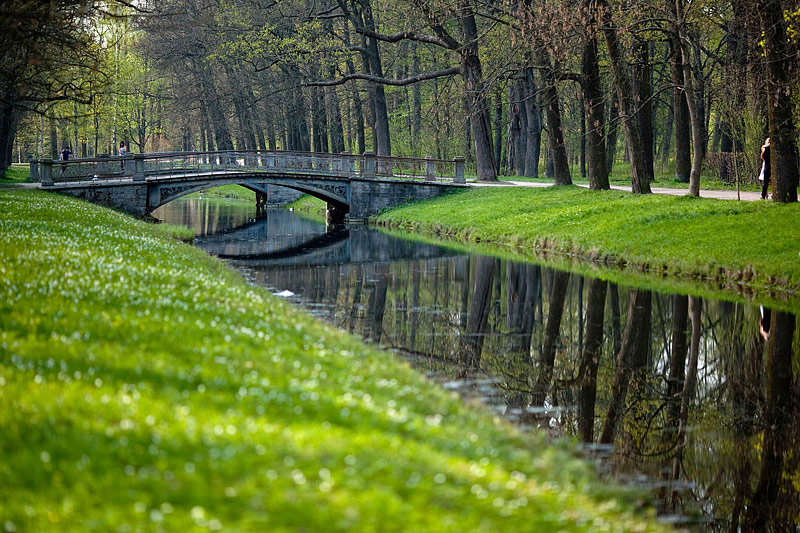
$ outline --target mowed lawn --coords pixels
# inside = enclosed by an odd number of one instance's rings
[[[226,265],[175,239],[175,231],[80,201],[36,191],[3,191],[0,199],[0,530],[19,531],[652,531],[664,529],[649,515],[634,510],[641,502],[637,494],[602,484],[569,443],[548,444],[541,435],[522,434],[477,406],[467,406],[391,356],[316,321],[262,289],[250,286]]]
[[[757,290],[785,290],[791,293],[800,291],[800,204],[776,204],[772,202],[745,202],[665,195],[638,195],[617,191],[593,191],[574,186],[541,188],[510,187],[474,189],[400,207],[381,214],[376,220],[383,225],[430,234],[442,235],[471,242],[486,242],[509,246],[526,255],[544,251],[562,253],[680,278],[728,279]]]

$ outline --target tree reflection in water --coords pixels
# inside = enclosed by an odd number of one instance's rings
[[[448,384],[468,376],[463,388],[489,397],[496,409],[514,422],[545,427],[551,434],[573,436],[588,444],[613,443],[613,453],[600,466],[618,479],[639,481],[651,488],[661,513],[699,522],[698,531],[793,531],[800,515],[800,458],[798,438],[797,317],[783,310],[771,310],[768,340],[759,333],[761,317],[759,306],[653,292],[555,271],[544,267],[477,256],[466,256],[433,247],[396,240],[364,227],[354,227],[336,252],[349,254],[346,260],[272,264],[236,261],[256,283],[298,294],[297,302],[337,326],[407,354],[414,366]],[[268,213],[272,226],[280,226],[280,216]],[[269,234],[274,243],[281,243],[280,236]],[[482,384],[492,382],[491,394]]]
[[[791,529],[800,511],[798,457],[793,453],[799,436],[796,415],[797,385],[792,373],[795,315],[774,311],[769,343],[760,338],[758,306],[649,292],[579,277],[537,266],[475,256],[343,265],[328,269],[291,267],[258,271],[258,282],[299,292],[301,303],[328,303],[321,315],[344,329],[377,340],[376,331],[382,332],[381,343],[415,356],[412,364],[444,381],[491,378],[500,394],[493,399],[497,409],[519,423],[539,425],[558,435],[573,435],[586,443],[613,443],[614,454],[604,466],[624,480],[647,478],[661,512],[703,522],[699,529],[711,531]],[[560,406],[555,412],[536,408]]]

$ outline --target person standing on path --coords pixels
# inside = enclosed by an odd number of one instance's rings
[[[763,162],[763,168],[764,170],[763,175],[764,179],[762,188],[761,199],[767,199],[767,195],[769,190],[769,185],[771,174],[770,149],[770,139],[768,136],[765,140],[764,144],[761,148],[761,158]]]

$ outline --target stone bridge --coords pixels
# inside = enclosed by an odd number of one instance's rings
[[[187,194],[227,184],[236,184],[256,192],[258,207],[266,207],[276,187],[292,189],[324,200],[327,204],[327,218],[330,223],[355,222],[363,221],[382,210],[410,201],[434,197],[465,186],[463,157],[452,160],[420,159],[376,156],[369,152],[362,155],[312,153],[277,151],[235,151],[195,152],[129,154],[119,157],[102,157],[64,161],[31,161],[32,181],[40,181],[42,189],[66,194],[140,215],[149,213],[158,207]]]
[[[395,239],[389,242],[384,238],[380,238],[378,230],[363,225],[326,227],[312,220],[302,221],[299,226],[295,217],[290,226],[284,225],[284,212],[274,212],[262,218],[233,229],[195,238],[195,244],[210,254],[233,262],[255,268],[274,267],[324,266],[339,264],[351,264],[385,262],[413,259],[429,259],[461,255],[457,251],[438,245]]]

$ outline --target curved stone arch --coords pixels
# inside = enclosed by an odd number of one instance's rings
[[[315,178],[266,178],[260,174],[251,175],[232,177],[231,176],[179,183],[167,183],[149,182],[149,187],[158,191],[158,195],[150,194],[149,210],[153,210],[186,195],[224,185],[238,185],[258,193],[267,194],[267,184],[290,188],[308,194],[340,208],[347,212],[350,206],[349,182],[336,180],[337,181]]]
[[[350,190],[349,183],[323,179],[283,178],[285,179],[274,179],[258,180],[260,183],[269,184],[292,189],[315,197],[326,202],[344,206],[349,209],[350,201]]]

